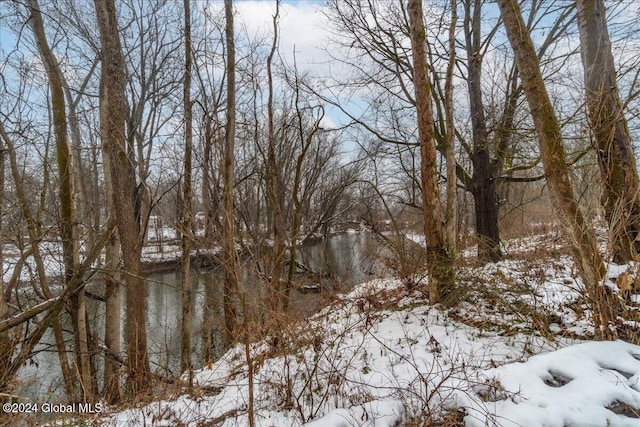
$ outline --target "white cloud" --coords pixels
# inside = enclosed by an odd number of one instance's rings
[[[281,56],[287,64],[292,65],[294,48],[298,67],[301,71],[313,70],[313,74],[322,74],[328,70],[328,56],[323,49],[327,44],[329,34],[327,30],[328,26],[327,19],[321,11],[322,3],[311,1],[298,1],[280,3],[279,34],[279,47]],[[273,17],[275,13],[275,1],[241,1],[235,2],[236,18],[237,26],[244,26],[250,35],[259,35],[264,37],[269,45],[273,32]]]

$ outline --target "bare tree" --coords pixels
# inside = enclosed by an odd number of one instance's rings
[[[273,19],[273,38],[271,48],[266,62],[268,85],[268,99],[267,103],[268,131],[267,163],[265,167],[267,186],[267,192],[272,221],[273,237],[273,247],[270,270],[270,291],[272,295],[270,299],[275,311],[282,311],[287,304],[285,290],[282,286],[282,268],[284,259],[286,234],[285,230],[283,212],[283,198],[282,183],[276,157],[276,138],[274,126],[274,82],[272,69],[274,56],[278,48],[278,24],[280,5],[280,1],[276,0],[276,9]]]
[[[175,64],[179,64],[180,36],[168,29],[178,27],[177,10],[174,2],[149,2],[142,0],[134,0],[127,2],[118,2],[121,14],[126,16],[125,25],[133,30],[121,33],[127,81],[126,90],[127,112],[127,148],[134,167],[131,172],[135,183],[135,207],[136,217],[141,229],[141,239],[146,242],[151,210],[157,202],[158,195],[152,194],[151,185],[151,157],[168,126],[172,116],[169,112],[175,97],[176,103],[180,102],[179,92],[183,75]],[[175,228],[181,230],[178,217]]]
[[[147,345],[145,284],[142,276],[141,245],[133,198],[135,187],[131,171],[132,165],[127,149],[124,128],[126,115],[124,59],[122,53],[114,0],[94,0],[102,44],[102,65],[100,87],[100,134],[105,154],[111,158],[109,164],[113,190],[112,194],[124,268],[126,288],[126,321],[125,326],[127,361],[127,380],[133,395],[143,392],[149,387],[150,372]]]
[[[293,78],[287,78],[294,92],[295,124],[297,132],[296,138],[300,148],[295,160],[295,170],[291,190],[292,212],[290,222],[289,264],[285,292],[285,308],[288,304],[290,292],[296,267],[296,253],[301,232],[300,228],[304,213],[302,199],[307,202],[311,198],[313,183],[308,180],[304,183],[303,176],[305,169],[313,175],[322,172],[322,168],[317,164],[310,167],[304,168],[307,159],[309,151],[317,135],[321,130],[321,122],[324,117],[324,108],[320,105],[303,107],[301,101],[302,83],[294,60]],[[331,207],[336,205],[338,197],[334,198],[321,198],[329,209],[326,213],[332,215]],[[310,111],[313,115],[314,110],[319,110],[318,114],[313,118],[310,125],[306,125],[307,118],[305,113]],[[306,192],[300,191],[304,185]],[[315,160],[320,160],[321,156],[317,156]],[[344,186],[350,185],[345,181]],[[342,190],[337,190],[339,195]],[[318,225],[322,224],[319,220]]]
[[[456,249],[458,233],[458,218],[457,183],[455,143],[454,100],[453,81],[456,62],[456,43],[455,34],[457,19],[457,0],[451,0],[450,4],[451,8],[451,20],[449,26],[449,57],[446,71],[445,84],[445,94],[444,98],[445,108],[446,132],[446,174],[447,178],[445,216],[445,233],[447,246],[452,256],[456,255]]]
[[[609,336],[609,307],[606,307],[605,288],[601,283],[605,272],[603,261],[596,244],[595,236],[585,220],[584,216],[574,196],[572,185],[570,181],[560,126],[555,112],[550,100],[541,74],[539,62],[531,37],[523,20],[517,0],[499,0],[498,2],[509,41],[513,49],[522,81],[523,89],[527,99],[535,126],[548,187],[554,209],[569,240],[573,256],[593,305],[597,336],[605,338]]]
[[[49,47],[45,33],[40,7],[37,0],[30,0],[29,5],[31,13],[31,24],[35,37],[40,55],[44,64],[48,77],[51,94],[53,125],[55,130],[56,150],[59,178],[60,218],[60,231],[65,269],[65,286],[69,283],[79,263],[79,246],[74,197],[71,154],[68,136],[65,98],[62,75],[57,62]],[[77,364],[82,388],[82,398],[86,401],[94,400],[94,388],[95,380],[90,360],[89,345],[89,328],[87,321],[86,305],[84,287],[75,290],[70,305],[70,310],[74,325]]]
[[[228,345],[235,341],[238,322],[234,300],[238,290],[238,262],[235,241],[235,223],[233,194],[234,182],[234,168],[235,158],[234,153],[236,118],[235,93],[236,89],[235,80],[235,52],[233,6],[233,0],[224,0],[226,25],[225,30],[227,54],[227,83],[226,120],[223,156],[221,168],[223,180],[223,221],[222,226],[223,240],[222,244],[223,248],[222,257],[224,272],[224,298],[225,338]]]
[[[193,51],[194,61],[203,65],[194,68],[194,84],[196,92],[194,101],[196,126],[199,130],[199,140],[201,147],[197,152],[197,162],[202,174],[200,194],[204,216],[204,241],[207,246],[213,246],[214,230],[221,230],[220,216],[221,210],[220,164],[219,157],[222,150],[224,135],[224,112],[225,106],[226,64],[224,34],[224,20],[219,14],[213,15],[208,13],[194,15],[194,19],[200,18],[205,21],[194,26],[194,30],[202,30],[194,33],[193,38],[194,47]]]
[[[640,187],[631,138],[625,117],[618,89],[616,73],[606,19],[606,10],[603,0],[580,0],[576,2],[582,61],[585,75],[586,101],[591,129],[593,133],[595,146],[603,184],[602,202],[609,225],[614,262],[626,262],[634,260],[640,246]]]
[[[0,393],[8,393],[7,387],[9,378],[5,377],[10,367],[11,359],[14,349],[14,343],[8,331],[0,332]],[[0,206],[5,206],[5,149],[4,138],[0,137]],[[9,314],[9,297],[5,296],[6,286],[4,278],[4,267],[0,275],[0,321],[6,319]],[[5,240],[3,226],[5,213],[3,209],[0,213],[0,266],[4,266],[4,244]]]
[[[191,325],[192,319],[191,306],[192,302],[191,293],[191,266],[192,226],[192,161],[193,141],[191,87],[192,60],[191,55],[191,21],[190,0],[184,0],[184,20],[185,62],[183,97],[185,129],[185,144],[183,186],[183,197],[181,255],[182,307],[181,371],[190,373],[189,378],[192,378],[191,347]]]
[[[431,104],[430,85],[427,75],[427,67],[425,51],[426,36],[423,19],[422,0],[409,0],[408,6],[411,42],[413,58],[413,74],[420,143],[422,203],[424,219],[424,229],[426,241],[429,276],[429,299],[432,304],[442,302],[445,296],[450,293],[454,285],[455,275],[444,235],[442,209],[440,204],[436,163],[436,148],[434,132],[433,114]]]
[[[32,257],[35,265],[36,276],[40,289],[34,288],[35,293],[43,299],[41,303],[11,313],[11,317],[0,319],[0,336],[13,328],[24,327],[14,337],[20,340],[19,349],[13,357],[0,364],[5,370],[0,373],[0,389],[6,390],[10,382],[22,366],[33,354],[34,349],[48,328],[53,327],[56,348],[60,361],[66,393],[72,399],[75,395],[75,389],[63,337],[59,315],[79,287],[83,286],[88,277],[87,273],[99,254],[112,227],[108,223],[105,232],[85,254],[85,259],[79,265],[61,293],[55,297],[49,285],[42,253],[39,245],[43,238],[40,214],[43,204],[44,196],[40,201],[37,213],[32,212],[20,172],[14,143],[0,120],[0,135],[8,152],[11,174],[13,178],[16,196],[27,227],[29,243],[29,250],[22,254],[4,291],[3,298],[8,299],[12,291],[17,287],[22,267],[27,257]],[[25,327],[30,319],[35,318],[41,314],[33,328]],[[15,351],[17,341],[11,345]]]
[[[474,217],[478,244],[478,256],[481,261],[498,260],[500,253],[499,222],[500,196],[510,182],[517,182],[531,169],[537,167],[539,160],[530,156],[531,150],[521,151],[516,143],[523,140],[516,137],[522,110],[522,90],[518,82],[518,73],[510,56],[504,55],[501,48],[495,49],[495,36],[501,23],[482,8],[490,2],[475,0],[456,1],[456,7],[463,10],[461,26],[464,38],[455,42],[464,49],[456,52],[454,72],[466,82],[469,107],[457,110],[454,132],[459,150],[456,166],[456,184],[474,196],[474,215],[461,210],[461,216]],[[335,43],[343,49],[333,56],[354,71],[350,78],[337,79],[326,98],[352,120],[350,124],[373,135],[366,151],[389,159],[393,170],[384,182],[394,181],[396,188],[387,196],[408,207],[419,208],[420,188],[417,164],[414,158],[418,156],[412,133],[414,129],[412,112],[416,102],[411,85],[413,69],[409,61],[407,37],[409,33],[405,2],[395,2],[355,0],[328,1],[327,13],[335,31]],[[447,130],[446,107],[446,76],[443,62],[452,56],[443,42],[447,20],[443,14],[429,24],[429,38],[426,47],[434,115],[436,148],[444,157],[451,132]],[[554,20],[547,30],[537,53],[542,57],[559,37],[565,34],[570,21],[570,7],[558,2],[532,2],[527,26],[534,29],[547,24],[550,15]],[[367,107],[360,113],[345,107],[344,98],[365,100]],[[500,57],[502,69],[484,65],[487,57]],[[486,78],[490,70],[496,78]],[[446,12],[446,6],[438,9]]]
[[[482,260],[498,261],[501,255],[498,225],[498,203],[495,177],[493,176],[491,165],[489,135],[482,96],[482,82],[481,78],[482,60],[488,41],[483,39],[481,28],[481,5],[484,0],[467,0],[464,5],[464,24],[468,74],[466,80],[469,90],[469,106],[471,115],[473,147],[470,156],[473,166],[473,175],[471,181],[470,188],[473,195],[475,204],[476,232],[478,236],[478,258]]]

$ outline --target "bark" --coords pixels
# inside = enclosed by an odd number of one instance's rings
[[[211,175],[211,157],[213,141],[213,136],[212,121],[207,114],[205,118],[205,123],[203,157],[202,199],[204,214],[205,212],[204,237],[205,245],[208,247],[213,245],[213,231],[214,213],[211,190],[211,186],[214,185]]]
[[[105,247],[105,263],[103,269],[104,273],[103,278],[105,285],[105,327],[104,342],[109,354],[120,355],[122,350],[121,341],[121,305],[122,293],[120,269],[120,247],[117,231],[112,230]],[[122,400],[120,362],[114,358],[105,356],[103,395],[109,404],[115,404]],[[103,154],[104,172],[104,182],[106,190],[106,197],[107,211],[113,219],[116,215],[113,203],[113,187],[111,173],[111,159],[109,154],[106,150]]]
[[[105,286],[105,321],[104,342],[106,349],[104,363],[104,383],[102,394],[105,400],[110,404],[116,404],[122,401],[123,393],[121,382],[122,374],[121,369],[122,365],[121,361],[122,345],[121,339],[122,323],[121,319],[122,281],[120,262],[120,242],[117,230],[113,229],[109,234],[105,244],[105,262],[103,268],[103,279]],[[113,202],[113,186],[111,174],[111,161],[110,153],[104,150],[102,154],[104,183],[106,198],[105,202],[107,215],[111,218],[115,218],[116,214]],[[93,172],[94,182],[98,183],[97,150],[94,150],[94,168]],[[95,225],[100,223],[100,209],[94,207]],[[96,190],[94,194],[94,206],[98,199]],[[97,188],[96,183],[93,188]]]
[[[182,311],[181,350],[181,372],[189,372],[190,385],[192,381],[191,344],[192,315],[191,310],[192,301],[191,288],[191,266],[192,216],[192,160],[193,142],[191,88],[191,71],[192,67],[191,48],[191,23],[190,0],[184,0],[184,25],[185,55],[184,88],[183,97],[185,121],[185,151],[184,164],[183,197],[181,254]]]
[[[233,7],[233,0],[225,0],[225,18],[226,24],[225,28],[227,67],[227,90],[225,135],[222,164],[223,192],[223,222],[222,226],[223,240],[224,295],[225,337],[228,346],[235,341],[238,322],[235,304],[235,299],[238,289],[238,262],[235,244],[235,227],[233,194],[234,178],[234,165],[235,161],[234,150],[236,113],[235,108],[235,53]]]
[[[440,205],[436,159],[435,133],[430,91],[430,83],[427,76],[427,69],[425,49],[426,37],[423,19],[422,0],[409,0],[408,7],[410,27],[411,47],[413,58],[413,75],[420,142],[422,202],[424,221],[424,227],[427,249],[427,257],[429,276],[429,297],[432,304],[440,302],[451,292],[455,279],[455,275],[450,255],[445,240],[441,205]]]
[[[131,161],[127,148],[125,131],[126,115],[124,61],[121,48],[114,0],[95,0],[95,4],[102,44],[102,68],[100,84],[100,133],[104,151],[110,156],[109,166],[112,180],[112,201],[115,212],[125,276],[126,290],[126,318],[125,329],[127,360],[127,383],[134,397],[146,391],[149,386],[150,371],[147,347],[145,290],[141,258],[141,245],[133,198],[135,186],[131,172]]]
[[[276,0],[276,12],[273,18],[273,27],[274,33],[271,48],[266,63],[268,83],[268,101],[267,105],[268,125],[268,139],[266,172],[268,200],[274,239],[271,259],[270,278],[270,302],[274,311],[283,311],[288,303],[288,295],[282,284],[282,275],[286,233],[284,225],[283,208],[283,194],[276,153],[276,145],[274,125],[273,71],[272,73],[273,60],[278,44],[278,34],[279,0]]]
[[[602,201],[609,226],[611,243],[614,262],[624,263],[634,260],[640,246],[638,235],[640,231],[640,205],[639,182],[632,143],[617,85],[616,73],[606,21],[606,12],[603,0],[578,0],[576,3],[581,45],[581,53],[585,76],[586,104],[603,184],[603,194]]]
[[[56,147],[56,154],[59,177],[60,223],[60,236],[62,240],[63,256],[65,268],[64,282],[67,287],[70,280],[73,276],[79,262],[79,247],[76,217],[76,209],[72,185],[72,160],[68,136],[66,108],[62,74],[60,70],[56,59],[47,42],[44,26],[39,4],[37,0],[29,0],[29,6],[31,14],[30,21],[39,53],[45,67],[49,83],[51,98],[52,115]],[[84,287],[74,290],[73,296],[70,301],[69,310],[73,321],[77,368],[81,383],[82,397],[83,401],[93,401],[95,380],[90,361],[89,342],[89,333],[86,314]]]
[[[250,316],[247,305],[245,295],[241,294],[241,302],[243,317],[242,331],[244,348],[248,374],[248,396],[247,415],[249,423],[249,427],[255,427],[255,415],[254,406],[255,398],[254,394],[255,390],[254,381],[254,360],[251,354],[250,320]]]
[[[451,0],[451,21],[449,27],[449,56],[446,73],[445,82],[445,97],[444,101],[445,105],[446,137],[446,165],[447,187],[446,186],[447,199],[445,210],[446,223],[445,224],[445,234],[447,246],[452,256],[456,255],[457,237],[458,207],[457,198],[457,182],[456,167],[455,144],[455,130],[453,106],[453,81],[456,58],[455,51],[455,32],[457,20],[457,0]]]
[[[10,366],[14,349],[12,340],[8,332],[0,332],[0,393],[6,393],[9,391],[7,387],[10,379],[7,376]],[[0,205],[4,206],[5,170],[5,152],[3,138],[0,138]],[[8,303],[8,298],[5,298],[5,292],[6,288],[4,278],[4,274],[0,274],[0,321],[4,321],[9,316]],[[0,266],[3,266],[3,247],[4,241],[3,226],[4,219],[0,214]]]
[[[499,0],[498,2],[509,41],[512,46],[526,97],[535,126],[549,192],[554,209],[568,238],[573,257],[592,303],[594,320],[597,327],[596,334],[600,337],[609,337],[610,308],[606,306],[605,287],[601,285],[605,270],[601,255],[598,251],[594,234],[586,222],[583,214],[575,198],[570,180],[559,122],[549,97],[543,80],[537,55],[529,33],[523,19],[516,0]]]
[[[104,267],[105,271],[104,279],[105,285],[105,329],[104,342],[110,354],[120,354],[122,349],[120,336],[122,327],[120,318],[121,316],[121,289],[118,264],[119,260],[119,240],[116,232],[114,231],[106,245],[105,252],[105,263]],[[103,394],[105,398],[110,404],[114,404],[120,401],[122,397],[120,366],[120,362],[110,357],[106,357],[104,371],[104,385]]]
[[[91,67],[84,79],[75,97],[72,94],[71,88],[63,73],[61,77],[67,102],[68,116],[68,123],[71,139],[70,143],[73,174],[72,173],[75,203],[76,208],[75,213],[77,224],[81,224],[85,227],[78,231],[78,240],[82,240],[91,243],[96,237],[100,223],[99,208],[97,204],[91,205],[88,190],[88,186],[82,165],[81,156],[82,148],[81,135],[78,112],[78,105],[82,98],[87,86],[92,79],[99,63],[99,58],[95,57]]]
[[[482,0],[470,0],[465,3],[465,35],[468,73],[467,80],[469,91],[469,99],[472,123],[473,150],[470,155],[473,166],[473,173],[469,187],[474,199],[476,232],[478,239],[478,260],[483,261],[497,262],[501,257],[500,243],[498,223],[498,200],[495,180],[492,172],[489,148],[490,144],[485,115],[482,95],[481,76],[483,58],[481,50],[482,43],[481,22],[481,8]],[[471,12],[471,1],[475,4]]]

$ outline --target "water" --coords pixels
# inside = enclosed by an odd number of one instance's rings
[[[180,362],[180,337],[181,305],[180,272],[150,273],[146,278],[148,348],[152,370],[166,377],[178,375]],[[305,264],[324,275],[313,279],[314,284],[319,284],[323,290],[329,289],[347,291],[356,284],[383,273],[376,264],[372,255],[375,242],[373,236],[367,233],[335,235],[322,242],[302,248],[299,257]],[[196,367],[204,365],[208,349],[213,356],[220,355],[222,348],[222,272],[218,267],[204,270],[194,269],[192,285],[193,295],[193,318],[192,359]],[[39,347],[40,351],[18,374],[20,385],[18,394],[40,402],[65,399],[58,358],[51,334],[47,334]],[[318,294],[308,294],[293,290],[291,294],[291,310],[295,315],[307,316],[317,311],[325,302],[325,292]],[[241,271],[241,282],[249,295],[258,300],[263,293],[262,286],[251,264],[246,261]],[[92,325],[104,325],[104,304],[91,300],[87,303]],[[103,337],[103,327],[94,328],[96,336]],[[125,313],[123,300],[122,307],[122,318],[124,326]],[[67,315],[60,319],[68,322]],[[67,322],[66,329],[71,329]]]

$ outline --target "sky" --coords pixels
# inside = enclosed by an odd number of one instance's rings
[[[328,57],[321,47],[325,44],[329,34],[327,30],[328,22],[321,9],[323,2],[288,2],[281,4],[280,9],[279,29],[280,33],[280,48],[286,59],[291,60],[294,46],[299,64],[317,65],[326,61]],[[275,13],[275,1],[243,1],[236,3],[237,16],[246,26],[249,31],[258,34],[272,34],[272,18]]]
[[[322,11],[325,4],[325,0],[282,1],[280,8],[279,30],[280,34],[280,54],[287,65],[292,65],[295,57],[298,68],[301,72],[309,72],[314,76],[325,78],[331,74],[339,76],[349,72],[332,59],[327,49],[332,49],[329,43],[330,34],[330,23]],[[236,0],[234,4],[237,28],[246,27],[249,34],[261,34],[268,42],[272,33],[272,18],[275,12],[275,0],[250,1]],[[618,20],[631,21],[640,17],[640,0],[629,0],[628,6],[619,11]],[[5,28],[0,25],[0,48],[11,51],[16,38]],[[345,117],[334,110],[328,109],[324,126],[334,126],[346,122]],[[222,0],[196,0],[196,4],[216,8],[223,8]],[[490,9],[487,13],[491,16],[496,10]],[[336,53],[334,48],[331,53]]]
[[[279,36],[279,53],[284,62],[289,66],[293,66],[294,59],[299,71],[303,74],[307,72],[320,78],[325,78],[336,73],[339,67],[327,52],[328,42],[330,35],[328,20],[322,11],[325,1],[283,1],[280,5],[278,26]],[[236,30],[244,26],[249,34],[263,36],[267,41],[271,40],[273,32],[273,17],[276,11],[275,1],[271,0],[263,1],[234,1]],[[323,124],[324,128],[335,127],[340,123],[346,120],[343,115],[334,109],[327,108]],[[223,7],[221,2],[211,2],[212,7]]]

